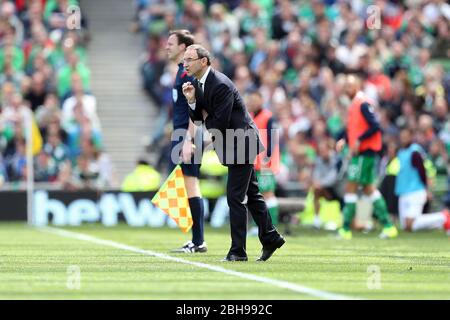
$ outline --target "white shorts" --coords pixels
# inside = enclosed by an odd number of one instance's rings
[[[406,219],[413,219],[421,215],[422,215],[424,206],[425,206],[427,199],[427,194],[425,190],[420,190],[403,195],[399,197],[399,214],[400,224],[403,229],[406,224]]]

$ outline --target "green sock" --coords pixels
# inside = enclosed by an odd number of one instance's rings
[[[343,213],[344,219],[343,228],[347,231],[349,231],[351,228],[351,224],[355,215],[356,211],[356,202],[346,202],[344,207],[343,209]]]
[[[384,198],[382,197],[379,198],[373,202],[373,206],[375,215],[376,215],[383,227],[389,227],[393,225],[393,224],[389,216],[386,203]]]
[[[270,198],[269,200],[268,198],[266,202],[268,209],[273,224],[276,225],[278,224],[279,208],[278,202],[276,198]]]

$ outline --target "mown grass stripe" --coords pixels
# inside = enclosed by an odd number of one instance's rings
[[[88,235],[52,227],[39,227],[38,230],[64,237],[80,240],[124,250],[136,253],[155,257],[166,260],[189,265],[245,279],[278,287],[322,299],[335,300],[354,300],[359,298],[323,291],[292,283],[285,281],[273,279],[242,272],[231,270],[221,267],[204,263],[191,261],[184,259],[171,256],[162,253],[151,251],[112,241],[98,238]]]

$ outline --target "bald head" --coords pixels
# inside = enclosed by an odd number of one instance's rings
[[[361,90],[362,84],[361,79],[355,75],[349,75],[346,77],[345,86],[345,91],[348,96],[352,99],[353,99],[357,92]]]

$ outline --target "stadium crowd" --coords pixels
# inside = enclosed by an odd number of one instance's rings
[[[88,188],[98,188],[110,186],[111,166],[108,156],[102,152],[102,139],[101,126],[97,114],[97,101],[91,91],[90,82],[91,73],[87,63],[86,47],[90,38],[85,18],[77,14],[78,0],[17,0],[13,1],[1,0],[0,5],[0,84],[1,90],[0,113],[0,185],[7,183],[13,184],[25,181],[27,176],[26,159],[26,130],[28,126],[26,119],[31,115],[35,181],[49,183],[57,188],[72,190]]]
[[[141,69],[144,87],[160,109],[160,129],[153,134],[150,145],[160,144],[158,150],[162,155],[157,169],[162,170],[167,158],[168,139],[162,139],[170,131],[172,83],[175,67],[167,63],[165,45],[170,30],[185,28],[194,34],[197,42],[210,49],[214,56],[213,66],[229,76],[243,95],[256,90],[262,94],[264,107],[272,111],[280,129],[281,170],[277,177],[277,195],[287,195],[292,188],[308,192],[309,186],[314,185],[314,176],[319,177],[318,168],[326,169],[318,152],[338,158],[333,183],[339,184],[342,178],[339,167],[343,157],[334,153],[334,144],[345,127],[346,111],[350,101],[343,88],[346,74],[358,74],[364,81],[364,91],[373,101],[383,132],[384,147],[380,163],[379,182],[397,173],[390,166],[399,147],[398,132],[406,125],[416,133],[414,138],[427,152],[427,172],[435,198],[442,207],[442,199],[450,205],[449,185],[450,125],[449,110],[450,94],[450,5],[443,0],[372,1],[354,0],[273,1],[269,0],[200,1],[192,0],[137,0],[133,29],[144,34],[145,52]],[[382,190],[389,193],[389,181]]]

